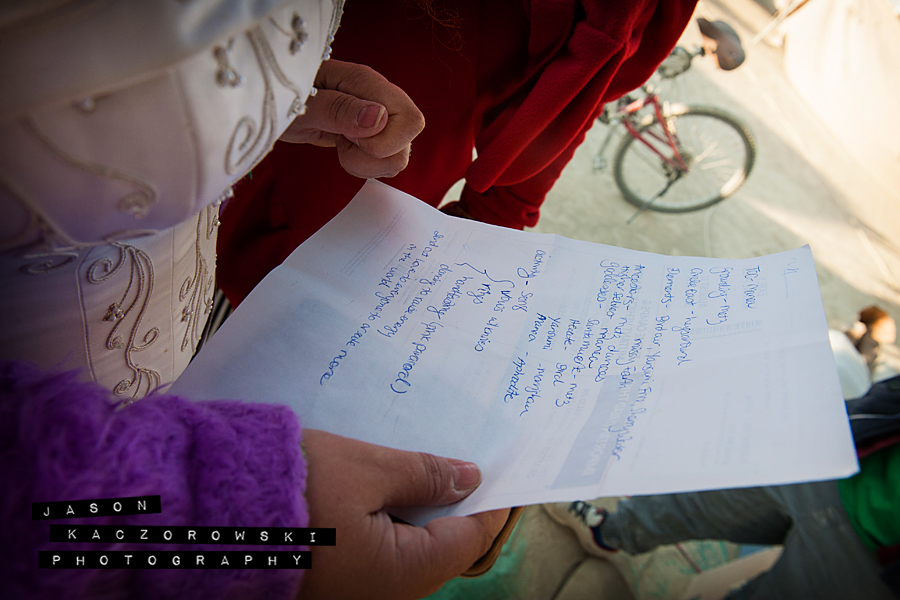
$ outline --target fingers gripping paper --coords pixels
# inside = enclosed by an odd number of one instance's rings
[[[468,514],[494,508],[607,495],[644,494],[783,483],[844,477],[857,469],[810,248],[741,260],[661,256],[543,234],[510,230],[450,217],[384,184],[370,180],[349,206],[273,271],[238,308],[171,389],[196,399],[229,398],[288,404],[306,426],[382,445],[474,461],[483,469],[484,483],[472,496],[457,505],[406,514],[416,523],[447,514]]]

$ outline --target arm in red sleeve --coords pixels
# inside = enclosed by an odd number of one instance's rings
[[[459,204],[471,218],[479,221],[516,229],[535,226],[539,219],[541,207],[547,194],[571,159],[576,149],[584,140],[583,133],[550,164],[530,178],[522,182],[505,186],[495,185],[480,193],[466,185],[462,191]]]
[[[502,72],[507,77],[512,63],[526,64],[515,92],[507,92],[492,105],[481,108],[483,116],[476,141],[478,156],[466,173],[467,187],[461,198],[461,208],[476,219],[516,228],[535,225],[544,199],[604,105],[644,83],[673,48],[691,16],[697,0],[622,2],[607,0],[562,3],[533,0],[529,4],[530,33],[527,59],[482,53],[478,85],[490,87]],[[487,22],[482,31],[494,31]]]

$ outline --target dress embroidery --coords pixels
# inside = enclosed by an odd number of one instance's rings
[[[258,162],[267,153],[274,143],[277,133],[276,105],[272,77],[296,95],[287,111],[287,116],[292,117],[303,112],[303,95],[300,89],[281,69],[265,35],[259,27],[255,27],[246,33],[260,68],[264,84],[263,105],[259,124],[250,116],[243,116],[238,122],[229,140],[225,157],[225,171],[230,175],[239,174]]]
[[[78,250],[70,245],[50,227],[44,218],[29,208],[27,203],[0,177],[0,187],[7,193],[9,198],[15,201],[27,216],[27,223],[20,232],[6,239],[0,240],[0,248],[13,253],[25,263],[18,267],[20,272],[31,275],[47,274],[71,263],[79,257]]]
[[[76,242],[54,226],[59,215],[47,211],[40,198],[49,188],[65,195],[65,185],[35,186],[29,179],[0,178],[0,201],[21,205],[22,217],[0,242],[4,273],[17,291],[9,305],[40,321],[36,327],[5,327],[7,346],[32,361],[63,362],[84,369],[128,404],[173,381],[196,350],[214,301],[215,234],[218,223],[218,204],[203,207],[195,217],[169,226],[148,225],[144,231],[130,225],[90,235],[90,241]],[[334,0],[329,31],[313,31],[297,11],[287,10],[244,31],[243,36],[222,39],[188,65],[208,69],[207,89],[228,96],[224,104],[254,102],[257,106],[236,113],[243,116],[213,136],[217,155],[224,150],[224,174],[202,165],[198,171],[204,194],[219,184],[228,185],[259,161],[271,148],[285,119],[304,113],[307,95],[283,67],[296,67],[307,78],[308,60],[295,64],[291,58],[308,52],[315,34],[326,33],[326,57],[340,18],[343,0]],[[49,118],[26,116],[8,124],[12,132],[30,138],[25,146],[41,160],[68,173],[71,169],[104,181],[84,182],[101,190],[114,189],[111,208],[139,220],[162,208],[164,184],[144,177],[143,165],[124,168],[107,165],[52,135],[56,114]],[[85,119],[106,102],[104,93],[69,100],[66,118]],[[251,100],[241,86],[256,60],[262,78],[262,102]],[[20,300],[45,294],[56,318],[41,319],[41,305]],[[206,205],[209,200],[180,191],[184,201]],[[218,135],[231,133],[225,148]],[[21,316],[9,313],[7,325]]]
[[[344,3],[344,0],[333,0],[333,9],[331,22],[329,26],[329,32],[326,40],[326,44],[321,59],[323,61],[329,60],[332,52],[331,44],[333,43],[335,34],[339,26],[342,15]]]
[[[243,78],[230,63],[228,53],[233,48],[233,38],[228,41],[227,46],[215,46],[213,49],[213,54],[218,64],[215,80],[218,86],[223,87],[239,87],[243,82]]]
[[[306,27],[305,21],[296,11],[292,16],[290,26],[290,31],[279,25],[275,18],[269,17],[270,23],[279,31],[289,38],[289,54],[294,55],[300,51],[303,45],[307,40],[309,36]]]
[[[153,326],[140,334],[141,325],[152,295],[154,280],[153,264],[148,254],[137,247],[125,243],[115,242],[106,247],[118,252],[114,260],[107,257],[99,258],[90,264],[85,275],[89,284],[102,284],[126,268],[129,280],[119,299],[102,309],[105,314],[87,315],[91,321],[98,318],[113,324],[106,338],[105,346],[108,350],[122,352],[130,376],[119,381],[113,388],[114,394],[135,400],[145,396],[160,385],[161,379],[158,371],[139,365],[135,358],[136,354],[149,348],[159,337],[159,329]]]
[[[195,249],[195,264],[193,276],[185,279],[180,289],[178,298],[180,302],[188,301],[182,309],[181,321],[188,323],[180,347],[182,352],[189,350],[192,354],[196,351],[204,329],[208,316],[212,309],[214,290],[214,268],[212,269],[202,253],[202,243],[212,241],[218,222],[218,204],[207,207],[197,219]]]
[[[59,146],[39,129],[33,118],[25,118],[22,122],[25,129],[54,154],[67,163],[79,169],[101,177],[125,182],[133,186],[135,190],[119,199],[117,203],[118,208],[122,213],[130,214],[136,219],[145,218],[156,201],[156,193],[152,186],[129,173],[103,165],[95,164],[79,158],[68,153]]]

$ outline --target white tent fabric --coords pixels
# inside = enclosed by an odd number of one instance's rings
[[[893,190],[900,189],[900,61],[900,24],[893,0],[813,0],[804,5],[784,22],[782,30],[785,34],[785,67],[792,82],[821,118],[826,121],[857,159],[871,171],[872,175]]]

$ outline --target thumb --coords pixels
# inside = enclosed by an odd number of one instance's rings
[[[364,138],[376,135],[384,129],[388,120],[387,109],[381,104],[335,90],[323,89],[307,100],[307,111],[303,118],[304,126],[340,135],[350,139]]]
[[[481,484],[481,471],[475,463],[440,457],[425,453],[396,451],[395,455],[389,457],[389,461],[385,466],[385,489],[384,506],[436,506],[456,503],[469,495]]]

